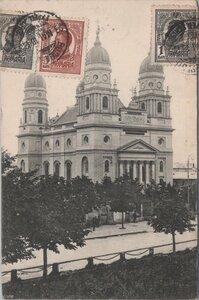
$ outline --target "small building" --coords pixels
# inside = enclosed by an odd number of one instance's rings
[[[173,169],[173,184],[177,186],[186,186],[190,185],[191,186],[197,182],[197,169],[192,162],[192,165],[190,162],[189,167],[189,169],[187,164],[179,163],[175,163]]]

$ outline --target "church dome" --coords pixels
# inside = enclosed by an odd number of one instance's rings
[[[31,73],[26,79],[25,84],[25,88],[41,88],[46,89],[46,83],[44,79],[40,74],[36,73]]]
[[[76,89],[76,93],[79,93],[84,90],[84,82],[82,81],[81,80]]]
[[[149,73],[154,72],[163,74],[164,73],[163,68],[163,66],[158,64],[152,64],[151,61],[150,52],[146,58],[145,58],[141,64],[139,72],[139,74],[145,73]]]
[[[86,65],[93,64],[97,64],[99,63],[104,64],[111,65],[110,58],[108,53],[105,48],[102,47],[99,38],[99,29],[98,27],[96,38],[96,40],[94,44],[94,47],[91,48],[87,54],[86,59]]]

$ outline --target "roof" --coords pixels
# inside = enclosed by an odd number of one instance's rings
[[[144,73],[153,72],[157,72],[162,74],[164,73],[163,68],[163,66],[159,64],[152,64],[151,61],[151,54],[149,53],[148,55],[143,61],[140,66],[139,74]]]
[[[91,48],[87,54],[86,59],[86,65],[92,64],[96,64],[100,63],[104,64],[111,65],[110,58],[108,53],[106,49],[101,46],[101,43],[99,39],[99,28],[98,28],[96,36],[96,40],[94,44],[94,47]]]
[[[124,145],[121,146],[116,150],[121,151],[127,151],[131,150],[136,151],[136,150],[145,152],[148,151],[146,152],[151,152],[156,153],[160,151],[146,142],[140,139],[136,139],[134,140],[129,142]]]
[[[25,89],[28,88],[41,88],[46,89],[46,83],[43,77],[39,74],[35,72],[36,73],[32,73],[26,78],[25,83]]]
[[[77,120],[78,111],[78,107],[77,106],[73,106],[73,107],[66,108],[68,109],[55,121],[54,125],[57,126],[55,125],[60,125],[70,123],[75,123]]]

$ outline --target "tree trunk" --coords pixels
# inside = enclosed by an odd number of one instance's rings
[[[45,245],[43,248],[43,278],[46,279],[47,277],[47,248]]]
[[[122,229],[124,229],[124,211],[122,211]]]
[[[172,232],[172,236],[173,248],[173,252],[174,254],[176,250],[175,237],[175,232]]]

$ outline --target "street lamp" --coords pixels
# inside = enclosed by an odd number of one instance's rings
[[[193,161],[193,159],[190,154],[187,159],[187,175],[188,189],[187,199],[188,205],[188,209],[190,205],[190,187],[189,189],[190,182],[189,171],[190,157]],[[193,165],[194,167],[194,164]]]

